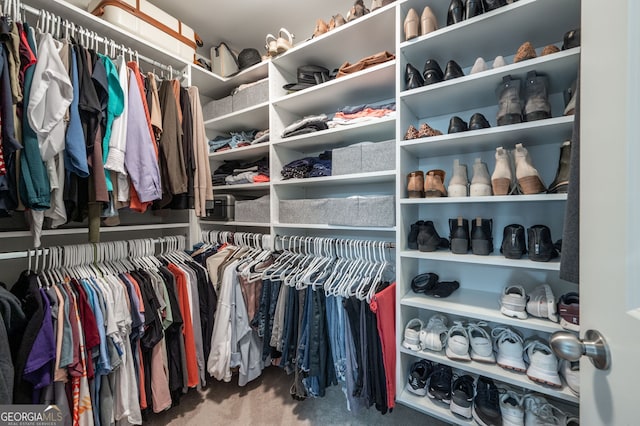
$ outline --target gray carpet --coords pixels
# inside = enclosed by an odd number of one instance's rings
[[[194,426],[199,425],[337,425],[420,425],[437,426],[445,424],[403,405],[397,405],[391,413],[382,416],[374,407],[355,414],[347,410],[345,397],[338,385],[329,388],[325,397],[300,401],[293,400],[288,393],[293,376],[288,376],[281,370],[275,367],[268,367],[261,377],[242,388],[237,385],[236,375],[229,384],[212,380],[207,389],[200,392],[192,390],[181,399],[180,405],[160,414],[153,415],[145,424],[156,425]]]

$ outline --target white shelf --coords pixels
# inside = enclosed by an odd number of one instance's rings
[[[259,183],[252,183],[232,185],[225,185],[213,186],[213,191],[223,191],[227,192],[238,191],[267,190],[271,187],[269,182],[261,182]]]
[[[560,267],[559,260],[547,262],[537,262],[527,259],[526,256],[521,259],[508,259],[499,254],[494,254],[487,256],[482,256],[470,254],[454,254],[446,250],[431,252],[422,252],[415,250],[405,250],[400,253],[400,257],[435,261],[458,262],[468,264],[475,264],[515,268],[520,268],[534,270],[559,271]],[[495,251],[498,251],[497,246]]]
[[[403,205],[439,204],[464,204],[469,203],[473,204],[494,203],[508,203],[531,202],[567,201],[567,194],[536,194],[534,195],[517,195],[495,196],[454,197],[422,198],[404,198],[399,201]]]
[[[192,66],[192,84],[199,88],[200,94],[214,99],[218,99],[226,96],[230,94],[232,90],[242,84],[254,82],[267,77],[269,60],[263,61],[248,68],[231,77],[223,77],[219,76],[214,73],[196,65]]]
[[[244,160],[267,155],[269,151],[269,142],[265,142],[259,144],[238,148],[231,149],[219,152],[210,153],[209,156],[210,160],[220,161],[229,160]]]
[[[407,391],[405,386],[396,390],[396,401],[404,405],[432,416],[451,424],[462,425],[476,425],[477,423],[472,420],[466,420],[461,417],[454,415],[450,410],[450,406],[446,404],[433,400],[427,396],[419,396]]]
[[[366,231],[385,232],[395,232],[397,227],[373,227],[351,226],[332,225],[320,224],[294,224],[274,223],[273,226],[278,228],[301,229],[328,230],[336,230],[361,231],[368,232]]]
[[[308,187],[312,186],[316,187],[327,186],[333,186],[341,184],[365,184],[374,183],[393,182],[395,179],[395,170],[391,170],[387,171],[384,171],[333,176],[301,179],[292,179],[280,181],[274,181],[274,186],[293,186]]]
[[[536,383],[529,379],[525,373],[520,373],[504,369],[496,364],[484,363],[473,361],[464,362],[450,359],[442,352],[422,351],[412,351],[402,347],[400,349],[401,353],[416,357],[422,358],[442,364],[448,365],[454,368],[461,369],[474,374],[483,376],[519,387],[526,388],[547,395],[573,403],[579,403],[579,398],[574,395],[565,384],[560,388],[554,388]]]
[[[500,294],[483,291],[460,288],[445,298],[433,298],[410,291],[402,297],[400,302],[402,306],[407,306],[461,316],[471,319],[476,319],[505,324],[515,327],[535,330],[546,333],[551,333],[564,330],[559,324],[549,320],[533,317],[522,320],[501,315],[499,301]]]
[[[262,130],[269,128],[268,112],[269,102],[267,101],[247,108],[205,121],[204,123],[206,130],[213,130],[222,133],[227,133],[233,131],[249,130],[253,129]]]
[[[104,226],[100,226],[100,233],[128,232],[135,231],[144,231],[187,228],[190,226],[189,223],[157,223],[155,224],[133,225],[122,225],[110,227]],[[42,236],[67,235],[73,235],[88,234],[88,227],[78,227],[76,228],[66,228],[46,229],[42,231]],[[10,231],[4,232],[0,231],[0,239],[7,238],[22,238],[31,237],[31,232],[27,230],[23,231]]]
[[[408,107],[416,117],[421,118],[438,116],[490,106],[497,105],[496,89],[502,80],[503,76],[510,75],[524,79],[529,71],[535,70],[539,74],[544,74],[548,76],[549,84],[549,93],[557,93],[567,89],[577,77],[580,55],[580,47],[536,58],[470,75],[425,86],[400,93],[400,98],[404,106]]]
[[[395,97],[395,67],[396,61],[392,60],[347,76],[342,77],[278,98],[272,102],[274,107],[288,111],[301,117],[306,115],[324,113],[328,114],[335,113],[338,109],[347,105],[357,105],[382,101],[393,101]]]
[[[315,64],[324,66],[329,69],[339,68],[344,62],[355,63],[364,57],[383,51],[395,52],[396,45],[395,38],[390,30],[381,30],[395,28],[396,22],[395,3],[384,7],[345,24],[324,34],[301,43],[297,43],[294,47],[283,54],[273,59],[273,64],[280,68],[289,69],[293,76],[297,67],[306,64]]]
[[[275,135],[271,135],[274,147],[282,147],[296,150],[302,152],[312,152],[320,150],[345,146],[355,141],[380,141],[389,140],[395,138],[395,131],[396,115],[351,125],[347,125],[312,133],[300,135],[282,139],[278,136],[276,140]]]
[[[447,8],[450,2],[430,2],[429,4],[438,18],[441,29],[400,44],[404,58],[421,70],[426,59],[434,58],[444,67],[447,61],[453,59],[464,68],[471,67],[477,57],[482,57],[489,62],[499,55],[506,57],[513,55],[522,43],[529,41],[537,48],[561,42],[566,31],[580,27],[580,0],[520,0],[515,3],[446,27]],[[402,20],[406,15],[407,8],[402,7]],[[541,19],[531,19],[537,16]]]
[[[557,144],[572,137],[574,116],[562,116],[548,119],[476,130],[424,138],[399,141],[402,149],[418,157],[473,153],[492,150],[500,146],[510,147],[517,142],[525,143],[527,147],[551,144]]]
[[[216,221],[201,219],[200,222],[201,225],[220,226],[248,227],[262,227],[266,228],[270,227],[270,223],[254,222],[249,222],[227,221]]]

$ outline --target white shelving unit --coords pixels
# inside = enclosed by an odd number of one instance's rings
[[[543,318],[514,319],[500,314],[499,298],[505,285],[522,284],[528,292],[541,283],[550,283],[556,296],[578,288],[559,279],[559,259],[548,262],[533,262],[525,255],[520,259],[507,259],[499,253],[503,230],[507,224],[518,223],[526,227],[541,223],[550,227],[555,242],[561,236],[567,194],[551,194],[442,198],[407,198],[406,175],[416,170],[444,169],[446,187],[450,181],[454,159],[467,166],[470,181],[473,175],[473,163],[479,157],[492,173],[496,147],[512,149],[516,143],[523,143],[546,184],[555,178],[560,145],[572,136],[573,116],[562,116],[564,105],[563,93],[576,78],[580,59],[580,47],[513,64],[513,56],[522,43],[529,40],[539,53],[548,43],[561,47],[564,32],[580,26],[580,1],[523,0],[450,26],[445,25],[449,1],[427,2],[420,0],[409,0],[399,4],[397,29],[399,42],[397,78],[401,85],[398,95],[397,166],[397,263],[397,401],[451,423],[463,425],[475,423],[453,415],[446,406],[407,391],[405,387],[410,366],[421,358],[448,365],[460,374],[484,375],[495,380],[498,387],[511,387],[520,392],[533,391],[561,404],[567,403],[575,409],[579,399],[565,386],[558,389],[533,382],[524,374],[507,371],[494,364],[450,360],[442,353],[408,350],[401,346],[406,322],[417,317],[426,322],[437,311],[457,320],[472,321],[481,320],[493,325],[514,327],[526,336],[535,335],[544,338],[561,329],[559,324]],[[444,248],[430,253],[407,249],[407,238],[411,225],[420,220],[432,220],[441,238],[449,235],[448,220],[462,216],[470,221],[477,217],[493,220],[493,251],[492,255],[454,254]],[[548,76],[552,118],[506,126],[496,126],[497,102],[496,89],[504,76],[524,79],[530,70]],[[455,60],[466,74],[462,77],[404,91],[404,71],[409,62],[420,71],[426,59],[435,59],[444,68],[448,60]],[[428,4],[441,24],[441,29],[405,42],[402,22],[411,7],[420,12]],[[437,273],[442,281],[457,280],[461,287],[447,298],[434,298],[411,291],[411,279],[424,272]],[[465,121],[475,112],[482,113],[490,123],[490,128],[447,135],[449,119],[456,114]],[[409,124],[419,127],[423,122],[442,132],[441,136],[403,140]],[[469,74],[477,57],[483,57],[490,67],[486,71]],[[505,57],[507,65],[495,69],[490,66],[497,55]],[[534,24],[530,16],[545,16]]]

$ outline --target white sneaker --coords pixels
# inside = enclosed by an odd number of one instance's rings
[[[404,339],[402,343],[403,347],[415,351],[421,351],[420,334],[425,324],[418,318],[414,318],[408,322],[405,328],[404,335]]]
[[[529,314],[536,317],[547,318],[552,321],[558,322],[557,310],[556,308],[555,297],[550,286],[547,284],[541,284],[529,293],[529,299],[526,306],[526,309]]]
[[[506,286],[500,299],[501,309],[501,313],[507,316],[522,319],[526,319],[528,316],[526,311],[527,301],[527,297],[524,288],[519,285]]]
[[[446,338],[448,329],[447,326],[447,317],[442,314],[434,314],[429,320],[425,329],[420,334],[420,340],[422,348],[438,352],[442,351],[443,347],[443,343]]]
[[[527,376],[533,381],[557,387],[563,386],[558,373],[558,361],[555,355],[549,346],[539,340],[533,340],[525,345],[525,359],[529,364],[527,371]]]
[[[580,390],[580,386],[579,361],[572,362],[567,360],[560,360],[560,373],[565,380],[568,386],[573,393],[579,396]]]
[[[460,321],[456,321],[453,326],[449,329],[447,334],[446,349],[445,353],[448,358],[455,360],[470,361],[469,350],[469,338],[466,330]]]
[[[495,357],[493,353],[493,347],[490,335],[484,327],[488,325],[484,322],[480,322],[476,323],[472,323],[468,324],[467,329],[471,348],[470,355],[473,360],[482,362],[495,363]]]
[[[497,327],[492,330],[492,334],[497,352],[497,364],[503,368],[520,372],[526,372],[526,366],[523,359],[523,338],[513,330],[507,327]]]
[[[524,426],[524,408],[522,404],[522,396],[513,391],[509,390],[500,396],[500,409],[502,417],[502,426]]]
[[[522,404],[524,408],[525,414],[525,425],[529,426],[536,425],[540,426],[543,424],[537,414],[540,410],[542,406],[548,404],[547,400],[543,397],[539,395],[535,394],[525,394],[522,399]]]
[[[532,395],[528,395],[524,397],[525,404],[525,424],[528,426],[565,426],[576,419],[548,402],[543,397]]]

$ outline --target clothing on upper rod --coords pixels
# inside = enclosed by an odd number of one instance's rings
[[[0,218],[26,209],[37,248],[45,217],[53,228],[71,221],[84,221],[90,203],[102,203],[105,225],[118,224],[118,209],[125,208],[139,212],[161,208],[184,209],[197,207],[197,215],[206,215],[205,204],[213,198],[210,179],[201,178],[210,174],[208,158],[200,153],[207,152],[207,144],[197,88],[183,89],[178,82],[163,80],[158,88],[153,73],[143,75],[136,61],[127,61],[122,53],[113,61],[106,53],[117,54],[116,48],[105,39],[105,55],[99,52],[97,34],[89,36],[42,11],[36,30],[27,23],[21,23],[4,16],[0,22],[5,47],[0,54],[0,85],[3,97],[0,101],[0,114],[3,122],[0,149]],[[72,28],[67,38],[62,27]]]

